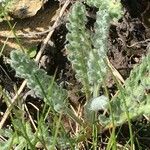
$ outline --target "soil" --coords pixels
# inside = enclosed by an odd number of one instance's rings
[[[50,30],[51,27],[56,19],[56,17],[60,11],[58,2],[54,2],[51,0],[50,2],[46,3],[43,7],[35,16],[27,18],[21,19],[13,18],[9,18],[9,17],[2,22],[0,24],[0,47],[1,47],[5,44],[6,40],[7,40],[7,42],[4,53],[5,57],[6,55],[8,56],[11,50],[16,49],[20,49],[20,45],[22,45],[23,48],[27,50],[32,48],[37,49],[37,47],[44,38],[48,32],[44,32]],[[19,42],[17,42],[13,32],[11,32],[10,27],[8,24],[7,19],[9,20],[15,33],[19,39]],[[9,38],[8,41],[7,38],[8,38]]]
[[[140,63],[142,56],[147,54],[148,49],[148,45],[150,41],[150,4],[149,0],[122,0],[122,2],[124,13],[123,17],[116,23],[112,23],[110,28],[109,41],[109,47],[108,56],[111,63],[119,72],[125,81],[129,76],[131,71],[136,64]],[[66,14],[53,34],[50,42],[51,44],[47,46],[42,56],[40,63],[40,67],[46,70],[49,75],[56,75],[56,82],[61,85],[68,90],[71,105],[76,109],[84,102],[84,96],[81,90],[82,85],[76,80],[74,71],[72,68],[71,64],[68,60],[66,55],[67,55],[64,45],[66,44],[66,38],[67,30],[65,26],[66,24],[66,19],[63,19],[67,16]],[[16,24],[15,27],[16,34],[20,37],[19,39],[22,45],[27,49],[33,47],[38,51],[41,45],[42,40],[44,39],[47,33],[36,36],[32,33],[43,32],[49,29],[49,26],[53,24],[56,18],[55,14],[57,14],[60,10],[58,1],[53,3],[54,4],[48,2],[36,15],[30,18],[22,19],[13,19],[10,21],[12,25]],[[18,49],[19,47],[14,36],[10,31],[10,27],[8,26],[7,21],[0,22],[0,48],[5,42],[7,37],[10,37],[6,43],[6,46],[0,59],[0,84],[2,88],[12,95],[14,94],[14,85],[20,86],[22,79],[16,78],[15,73],[11,68],[5,59],[9,56],[10,51],[13,49]],[[135,131],[141,147],[143,149],[147,149],[149,146],[149,134],[144,134],[148,128],[147,122],[142,119],[136,122],[133,122],[133,126],[135,127]],[[121,129],[120,135],[118,135],[118,139],[119,143],[124,144],[124,139],[129,140],[128,128],[125,124]],[[36,99],[36,104],[33,97],[30,94],[26,96],[25,101],[26,103],[30,102],[39,108],[41,107],[42,101]],[[109,89],[112,94],[116,93],[116,86],[111,77],[108,81],[107,85]],[[6,105],[3,101],[3,98],[0,94],[0,107],[1,111],[0,120],[2,116],[6,109]],[[88,16],[89,20],[88,26],[93,26],[94,19]],[[141,128],[141,122],[144,122],[144,125],[142,125],[145,129],[137,131]],[[7,126],[10,123],[8,118]],[[25,89],[25,94],[29,89]],[[105,138],[106,133],[103,133]],[[32,115],[32,108],[31,113]]]

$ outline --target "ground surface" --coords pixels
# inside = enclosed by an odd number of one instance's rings
[[[120,73],[124,80],[129,77],[130,72],[134,65],[140,63],[141,57],[147,53],[148,47],[150,40],[150,4],[149,0],[122,0],[124,12],[123,16],[118,23],[113,23],[110,28],[109,45],[109,51],[108,53],[109,59],[112,64]],[[66,18],[62,18],[59,25],[55,30],[51,38],[50,45],[47,45],[40,62],[40,66],[46,70],[49,75],[54,75],[57,68],[56,81],[61,84],[69,91],[70,98],[70,102],[75,108],[79,106],[83,100],[83,96],[81,92],[81,85],[76,80],[74,71],[72,70],[70,62],[67,60],[66,53],[64,46],[66,42],[65,35],[66,37],[67,30],[65,26]],[[44,6],[36,15],[30,18],[22,19],[13,19],[10,21],[12,25],[14,25],[15,30],[20,40],[21,45],[23,45],[27,49],[35,48],[38,51],[41,45],[42,41],[46,36],[48,32],[49,28],[54,22],[60,7],[58,2],[47,2]],[[19,86],[22,81],[21,79],[16,78],[14,72],[10,67],[5,61],[5,57],[1,56],[0,59],[0,84],[5,90],[13,95],[13,90],[14,85]],[[6,46],[3,52],[4,56],[9,56],[10,51],[13,49],[18,49],[19,47],[14,36],[9,27],[6,21],[0,22],[0,48],[6,43]],[[148,133],[149,128],[145,120],[139,120],[143,123],[142,127],[145,128],[141,130],[140,123],[136,122],[132,122],[135,127],[135,132],[138,132],[137,137],[139,139],[141,147],[144,149],[149,149],[149,143],[150,141]],[[126,125],[121,128],[122,131],[118,139],[122,145],[129,137],[128,128]],[[111,93],[113,94],[116,92],[115,84],[110,77],[107,84]],[[39,108],[41,104],[41,100],[35,102],[29,94],[26,98],[26,102],[31,102]],[[7,107],[0,96],[0,106],[2,112],[0,115],[1,119]],[[89,27],[94,22],[93,18],[89,18]],[[5,125],[7,125],[10,123],[8,119]],[[69,11],[69,7],[65,12]],[[9,38],[6,42],[7,36]],[[66,17],[67,15],[63,16]]]

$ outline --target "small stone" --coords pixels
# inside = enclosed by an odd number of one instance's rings
[[[8,13],[14,18],[22,18],[20,19],[31,17],[35,15],[41,8],[47,0],[14,0],[10,1],[7,5],[8,5]]]

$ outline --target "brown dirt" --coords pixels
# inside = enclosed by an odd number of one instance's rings
[[[56,18],[56,17],[59,13],[59,7],[58,3],[50,2],[51,3],[47,3],[35,16],[28,18],[23,19],[19,19],[7,18],[9,19],[12,26],[13,27],[17,37],[19,38],[19,43],[27,50],[31,48],[31,47],[37,49],[37,47],[39,44],[41,42],[48,32],[47,33],[43,33],[46,31],[50,29]],[[10,26],[8,25],[7,20],[4,20],[4,21],[0,23],[0,47],[2,47],[5,43],[8,37],[8,40],[5,48],[4,55],[9,55],[10,51],[14,49],[20,49],[20,47],[18,43],[17,44],[16,39],[13,32],[10,30]]]

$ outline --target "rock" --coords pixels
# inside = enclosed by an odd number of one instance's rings
[[[37,12],[39,10],[40,10],[43,5],[47,0],[12,0],[6,5],[8,5],[7,9],[9,14],[14,18],[21,18],[21,19],[30,17],[34,16]]]

